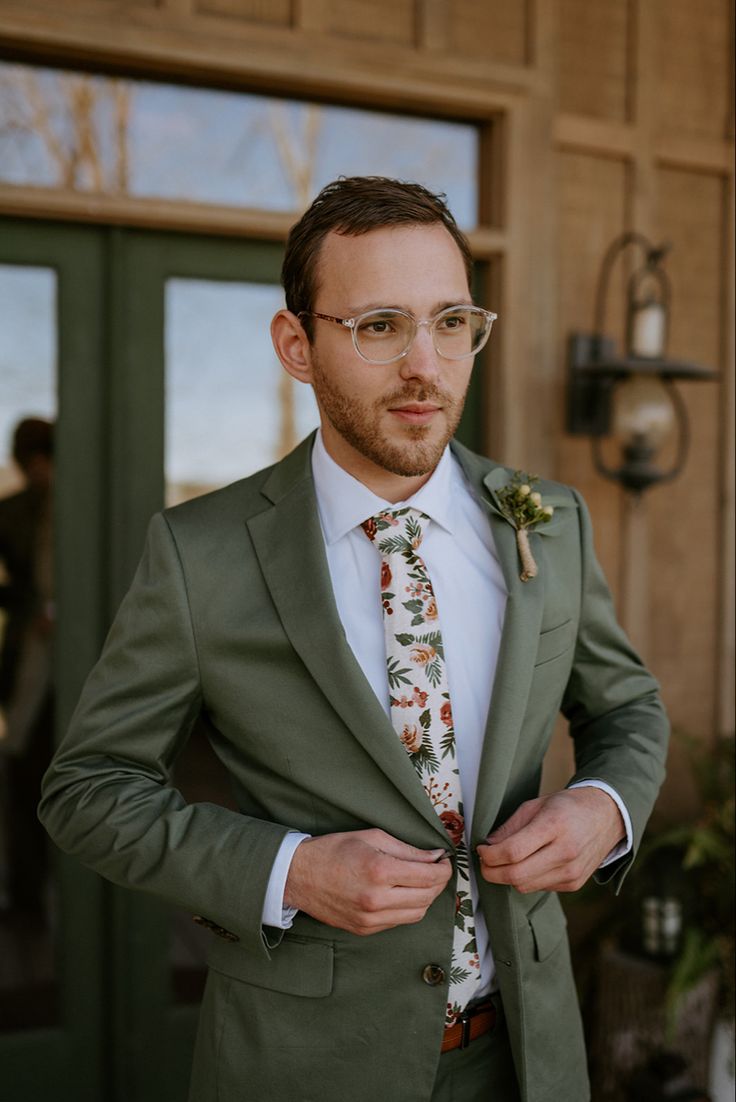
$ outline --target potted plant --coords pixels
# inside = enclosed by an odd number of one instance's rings
[[[676,736],[686,745],[698,796],[695,814],[675,822],[653,819],[620,897],[606,897],[593,885],[567,908],[573,932],[580,931],[576,951],[589,947],[587,976],[582,970],[584,1006],[592,1018],[591,1043],[593,1077],[601,1096],[626,1100],[637,1096],[623,1084],[634,1084],[637,1073],[679,1059],[685,1079],[698,1088],[708,1088],[711,1041],[716,1020],[720,1033],[733,1037],[734,996],[734,738],[721,738],[711,748],[683,735]],[[733,1099],[733,1088],[724,1098]]]

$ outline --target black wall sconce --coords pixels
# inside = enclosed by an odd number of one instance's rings
[[[641,234],[630,232],[615,239],[603,258],[596,291],[593,334],[571,333],[568,342],[567,432],[591,436],[595,469],[604,477],[618,481],[626,490],[638,495],[654,484],[675,479],[684,466],[689,446],[689,426],[686,408],[675,384],[679,380],[714,380],[718,373],[698,365],[666,359],[671,289],[661,263],[669,248],[667,244],[655,246]],[[626,284],[626,347],[624,357],[616,357],[615,341],[605,335],[605,311],[610,277],[615,261],[629,246],[636,246],[644,253],[641,265],[633,271]],[[603,459],[601,440],[612,433],[620,441],[622,460],[620,467],[609,467]],[[675,461],[664,471],[655,464],[657,453],[674,429],[677,434]]]

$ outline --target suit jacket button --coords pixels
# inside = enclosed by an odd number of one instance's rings
[[[421,975],[423,981],[430,986],[436,986],[443,983],[446,978],[445,970],[437,964],[427,964],[423,969]]]

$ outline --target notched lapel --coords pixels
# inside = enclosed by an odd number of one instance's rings
[[[511,468],[491,464],[454,441],[453,449],[480,504],[487,512],[506,585],[508,598],[480,765],[471,838],[474,844],[486,837],[493,825],[504,797],[517,749],[523,721],[527,708],[550,574],[545,547],[550,547],[549,538],[557,535],[565,525],[575,521],[577,505],[572,494],[542,481],[540,487],[544,504],[554,505],[552,520],[529,532],[530,547],[538,566],[538,576],[526,582],[520,581],[521,568],[514,527],[501,511],[498,493],[514,477]]]
[[[535,530],[537,534],[545,537],[556,535],[569,519],[576,506],[572,496],[553,492],[546,492],[542,486],[543,504],[553,506],[554,514],[549,521],[539,524]],[[510,483],[512,475],[505,467],[494,467],[482,480],[484,489],[481,491],[482,499],[495,516],[499,516],[513,531],[513,526],[503,512],[497,493]]]
[[[503,798],[512,765],[525,712],[534,668],[545,600],[545,577],[546,559],[542,540],[537,532],[530,533],[530,545],[539,569],[538,575],[526,583],[521,581],[515,529],[501,516],[489,507],[489,519],[507,587],[508,598],[480,765],[472,833],[472,838],[476,843],[489,833]]]
[[[322,692],[358,741],[400,792],[446,840],[445,833],[408,757],[355,658],[345,636],[334,599],[309,464],[310,447],[300,470],[294,462],[288,469],[279,464],[263,491],[273,505],[246,521],[261,568],[287,636]],[[294,452],[285,462],[294,460]]]

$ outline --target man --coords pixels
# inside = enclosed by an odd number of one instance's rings
[[[25,482],[24,488],[0,501],[0,560],[7,580],[0,584],[0,609],[6,615],[0,645],[0,755],[5,761],[3,802],[7,865],[6,881],[7,907],[2,916],[22,928],[44,923],[44,893],[49,842],[34,813],[40,796],[42,778],[53,752],[53,703],[50,663],[53,623],[52,528],[53,424],[40,418],[25,418],[16,425],[13,435],[12,456]]]
[[[662,776],[667,729],[656,688],[618,628],[593,554],[587,513],[575,492],[543,482],[538,507],[554,514],[529,535],[537,576],[521,581],[516,534],[502,507],[513,474],[450,443],[461,414],[475,353],[487,338],[493,316],[471,304],[469,248],[443,203],[421,187],[377,178],[352,178],[328,185],[289,235],[283,272],[287,306],[271,323],[274,346],[286,371],[315,390],[322,429],[281,462],[251,478],[154,518],[144,559],[47,780],[41,815],[57,842],[116,882],[147,890],[193,911],[214,933],[192,1081],[192,1101],[251,1099],[260,1102],[484,1099],[494,1101],[588,1098],[581,1028],[557,890],[577,889],[600,865],[620,880],[638,842]],[[165,781],[196,717],[204,717],[215,749],[233,777],[241,814],[209,805],[187,805]],[[538,798],[542,761],[560,706],[570,719],[580,786]]]

